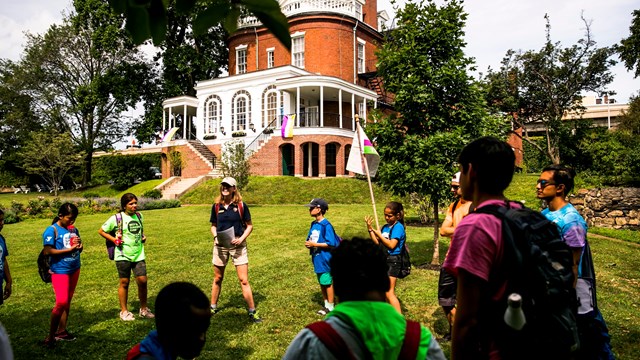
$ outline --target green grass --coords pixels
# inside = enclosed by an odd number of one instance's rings
[[[625,229],[620,229],[620,230],[608,228],[598,228],[594,227],[590,229],[590,232],[600,235],[618,239],[638,244],[640,244],[640,232],[635,230]]]
[[[107,259],[104,242],[97,234],[97,229],[107,219],[105,214],[87,215],[80,214],[77,223],[86,247],[82,257],[82,269],[69,320],[69,329],[79,337],[77,341],[59,344],[50,352],[37,345],[46,335],[50,313],[54,298],[50,285],[42,283],[38,275],[35,261],[42,245],[41,233],[48,224],[48,220],[30,220],[6,226],[2,233],[6,237],[10,252],[9,261],[14,281],[13,294],[0,309],[0,321],[8,329],[16,359],[48,358],[53,359],[106,359],[123,358],[128,349],[143,338],[153,327],[153,321],[139,320],[126,323],[118,320],[117,275],[114,264]],[[255,230],[249,239],[250,279],[256,301],[264,323],[257,325],[248,323],[245,306],[233,268],[228,269],[219,304],[224,309],[213,318],[201,359],[279,359],[296,333],[308,323],[319,320],[315,313],[320,307],[321,297],[307,250],[303,244],[311,219],[306,210],[298,205],[251,206]],[[210,206],[190,206],[181,208],[145,211],[145,225],[150,304],[163,286],[174,281],[191,281],[209,294],[212,280],[211,252],[213,242],[208,228]],[[639,297],[640,269],[637,265],[640,258],[636,244],[593,238],[592,246],[599,282],[599,304],[612,333],[614,350],[619,359],[638,359],[640,355],[637,339],[640,334]],[[417,267],[408,278],[399,281],[397,291],[407,317],[427,325],[439,338],[447,329],[446,321],[437,303],[438,272]],[[332,205],[327,215],[340,235],[346,238],[366,234],[363,217],[372,211],[369,205],[337,205]],[[407,232],[413,264],[427,264],[433,253],[432,228],[408,226]],[[138,311],[137,289],[132,283],[129,296],[130,310]],[[448,239],[441,239],[441,255],[447,251]],[[448,343],[443,343],[444,351],[449,354]],[[383,212],[380,204],[378,214]]]

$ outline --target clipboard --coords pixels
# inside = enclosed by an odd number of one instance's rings
[[[217,236],[218,244],[226,248],[231,248],[232,246],[231,241],[235,239],[235,236],[234,227],[231,227],[223,231],[217,231]]]

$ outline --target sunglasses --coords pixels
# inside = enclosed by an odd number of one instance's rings
[[[544,188],[551,185],[556,185],[556,184],[551,182],[548,180],[539,180],[541,179],[537,180],[537,184],[539,184],[541,188]]]
[[[451,188],[455,190],[459,189],[460,186],[458,185],[451,185]]]

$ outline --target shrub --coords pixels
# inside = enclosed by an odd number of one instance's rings
[[[142,194],[142,197],[145,197],[154,199],[158,199],[162,198],[162,193],[160,190],[156,189],[152,189],[152,190],[147,191]]]
[[[204,135],[203,138],[205,140],[214,140],[218,137],[214,134],[206,134],[208,135]]]
[[[161,162],[160,158],[160,154],[143,154],[139,155],[111,155],[98,157],[93,160],[92,182],[103,183],[112,182],[112,186],[117,189],[123,190],[133,185],[136,180],[150,180],[153,176],[148,169],[151,167],[159,167]]]
[[[93,192],[86,192],[81,195],[86,199],[98,198],[101,196],[97,193]]]
[[[232,133],[232,137],[241,137],[246,136],[246,132],[244,131],[236,131]]]
[[[159,209],[174,208],[182,206],[179,200],[149,200],[142,198],[139,201],[139,206],[140,210],[150,210]]]
[[[249,157],[245,153],[245,145],[243,141],[229,141],[224,146],[222,154],[222,170],[225,177],[233,177],[237,182],[237,186],[239,189],[243,189],[249,184],[250,166]]]
[[[4,212],[4,223],[7,224],[12,224],[17,223],[21,220],[17,213],[14,210],[10,209],[5,209]]]
[[[274,128],[272,127],[268,127],[263,130],[264,135],[265,134],[272,134],[274,132]]]

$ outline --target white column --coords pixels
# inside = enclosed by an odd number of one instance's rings
[[[312,153],[313,145],[310,141],[308,144],[308,176],[311,177],[312,177],[313,173],[312,171],[313,167],[312,160]]]
[[[296,87],[296,125],[294,126],[300,127],[300,86]]]
[[[163,111],[162,118],[162,135],[163,137],[166,132],[165,128],[166,129],[165,125],[166,121],[166,109],[163,107],[162,113]]]
[[[324,113],[323,94],[324,88],[321,84],[320,89],[320,102],[319,106],[320,116],[320,127],[324,127]]]
[[[184,140],[188,139],[187,130],[187,108],[186,104],[184,105],[183,106],[183,138]]]
[[[342,130],[343,124],[342,97],[342,89],[339,89],[338,101],[339,113],[339,126]]]
[[[366,100],[367,102],[366,98],[363,98],[363,110],[364,114],[361,114],[366,124],[367,115],[367,111]]]
[[[355,131],[355,95],[356,94],[352,93],[351,102],[351,107],[352,125],[352,130]]]

